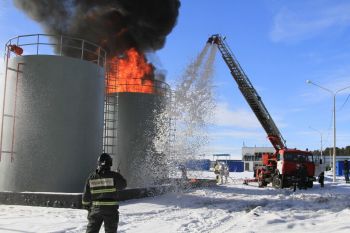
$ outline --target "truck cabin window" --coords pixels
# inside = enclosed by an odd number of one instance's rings
[[[309,158],[309,156],[304,154],[287,154],[289,153],[285,154],[284,155],[283,157],[285,161],[301,162],[305,162],[310,161]]]

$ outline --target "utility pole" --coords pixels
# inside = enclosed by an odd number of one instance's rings
[[[309,80],[305,80],[307,84],[311,84],[320,88],[332,94],[333,98],[333,162],[332,166],[333,174],[333,182],[336,182],[336,170],[335,166],[336,160],[336,95],[340,92],[346,89],[350,88],[350,86],[349,86],[333,91],[313,82]]]

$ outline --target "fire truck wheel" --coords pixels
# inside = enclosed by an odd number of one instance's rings
[[[273,187],[281,189],[282,187],[283,189],[283,177],[279,175],[275,175],[273,178],[273,179],[272,183]]]

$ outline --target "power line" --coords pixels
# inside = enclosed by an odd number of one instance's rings
[[[342,110],[342,109],[345,105],[349,99],[350,95],[350,94],[349,94],[346,99],[342,106],[340,107],[338,111]]]

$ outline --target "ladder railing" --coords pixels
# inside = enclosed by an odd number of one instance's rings
[[[9,39],[5,46],[6,52],[10,46],[14,45],[23,49],[25,55],[35,55],[46,54],[72,57],[75,58],[92,62],[102,67],[104,66],[106,62],[107,52],[98,45],[83,39],[74,37],[60,35],[40,34],[32,34],[28,35],[22,35]],[[56,48],[52,51],[52,47]]]

